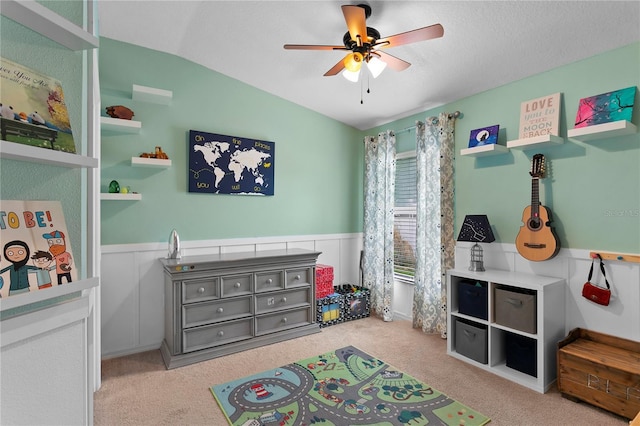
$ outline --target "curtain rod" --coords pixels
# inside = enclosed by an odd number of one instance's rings
[[[397,134],[412,130],[413,130],[417,127],[414,125],[394,132]],[[461,113],[460,111],[456,111],[453,113],[448,114],[448,117],[451,118],[459,118],[461,117]]]

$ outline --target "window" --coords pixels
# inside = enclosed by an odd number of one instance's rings
[[[416,257],[415,252],[416,248],[416,214],[417,194],[416,171],[416,161],[415,152],[399,153],[396,158],[396,168],[394,222],[394,276],[396,280],[413,283],[415,272]]]

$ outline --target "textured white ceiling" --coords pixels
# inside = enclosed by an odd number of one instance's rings
[[[362,130],[429,109],[640,40],[640,1],[333,1],[141,1],[99,0],[99,35],[179,56]],[[372,93],[366,94],[367,84],[350,83],[341,76],[323,77],[324,73],[344,56],[343,51],[296,51],[282,49],[285,43],[341,45],[346,26],[340,5],[366,3],[373,8],[366,25],[376,28],[383,37],[438,23],[444,26],[445,37],[390,49],[385,51],[413,64],[406,71],[398,72],[388,69],[379,77],[368,84]]]

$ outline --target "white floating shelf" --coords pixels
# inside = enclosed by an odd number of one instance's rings
[[[460,154],[466,156],[479,157],[506,154],[510,149],[502,145],[494,144],[488,144],[486,145],[463,149],[460,152]]]
[[[167,105],[171,103],[173,94],[172,91],[133,84],[132,93],[132,99],[138,101]]]
[[[89,33],[82,28],[55,13],[51,10],[35,1],[13,0],[2,0],[2,15],[7,17],[20,24],[32,29],[46,37],[64,46],[73,51],[92,49],[99,46],[99,42],[98,38]]]
[[[117,132],[122,133],[130,133],[132,134],[139,133],[142,126],[141,122],[132,120],[118,119],[110,117],[100,117],[101,129],[102,130]]]
[[[162,168],[167,168],[171,166],[171,159],[159,159],[151,158],[135,157],[131,157],[131,163],[132,167],[139,167]]]
[[[544,136],[533,137],[510,141],[507,142],[507,148],[512,149],[521,149],[538,148],[546,146],[550,146],[562,144],[564,143],[564,138],[554,135],[542,135]]]
[[[569,138],[581,141],[586,141],[616,137],[637,133],[637,126],[630,122],[625,120],[611,122],[579,128],[571,129],[567,132]]]
[[[8,141],[0,140],[0,158],[10,159],[42,164],[46,164],[60,166],[76,168],[97,168],[100,161],[96,158],[84,156],[76,154],[36,147]]]
[[[101,193],[101,200],[110,200],[133,201],[142,200],[142,195],[139,193],[128,193],[124,194],[120,193]]]

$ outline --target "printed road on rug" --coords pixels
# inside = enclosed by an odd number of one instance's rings
[[[323,426],[368,425],[384,426],[389,425],[486,425],[490,419],[441,393],[429,386],[352,346],[343,348],[244,378],[211,387],[211,391],[230,424],[236,426],[294,426],[316,425]]]

